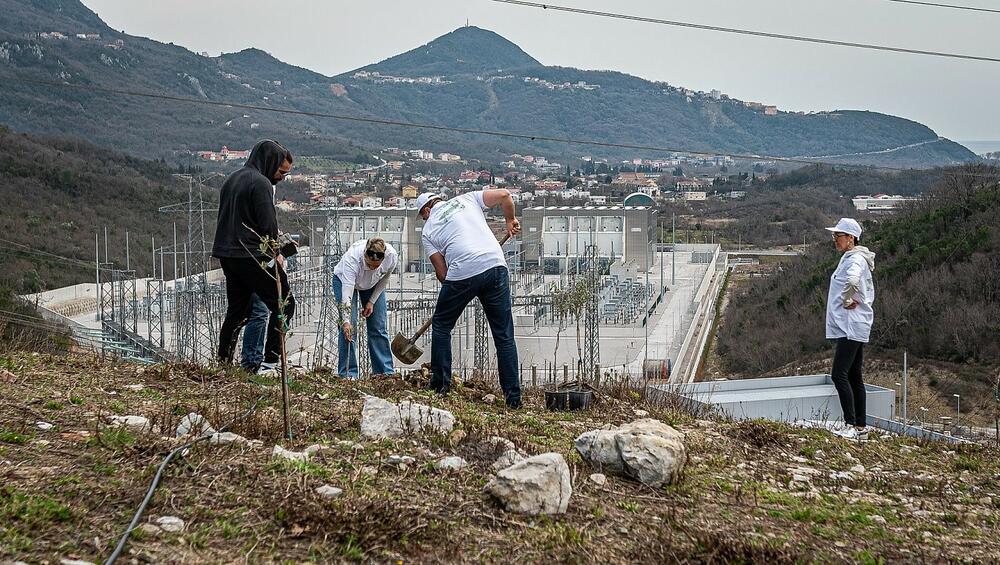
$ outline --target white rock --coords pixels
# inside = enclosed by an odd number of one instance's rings
[[[127,390],[135,392],[139,392],[145,389],[145,385],[141,384],[133,384],[129,385],[126,385],[122,388],[128,389]]]
[[[882,525],[886,525],[887,521],[886,520],[883,516],[879,515],[868,515],[868,517],[871,521]]]
[[[42,447],[46,447],[50,445],[51,443],[50,441],[42,439],[41,439],[31,442],[35,445]]]
[[[37,421],[36,425],[40,430],[45,431],[51,430],[54,426],[53,424],[47,422],[41,421]]]
[[[829,475],[831,479],[838,480],[853,480],[855,476],[851,473],[846,471],[832,471]]]
[[[185,524],[183,520],[174,516],[161,516],[155,520],[156,524],[164,531],[174,533],[183,531]]]
[[[857,462],[858,460],[849,452],[844,452],[844,457],[849,461],[853,462]]]
[[[852,473],[856,473],[861,474],[865,472],[865,468],[862,464],[858,464],[851,467],[850,470]]]
[[[124,427],[134,432],[141,433],[152,430],[152,425],[149,419],[143,416],[132,415],[122,416],[117,416],[113,415],[109,417],[109,423],[113,426]]]
[[[248,444],[249,442],[246,437],[230,432],[216,432],[208,439],[209,444],[222,445],[234,443],[241,444]]]
[[[176,429],[175,436],[180,437],[191,434],[198,435],[206,434],[210,435],[215,433],[216,431],[204,417],[196,413],[190,413],[182,418]]]
[[[306,453],[311,456],[313,456],[329,450],[331,449],[331,447],[319,444],[312,444],[304,449],[304,453]]]
[[[483,401],[488,404],[492,404],[496,402],[497,398],[494,394],[488,394],[483,397]]]
[[[794,482],[802,482],[807,483],[811,481],[810,477],[806,475],[796,474],[795,473],[792,477],[791,481]]]
[[[374,396],[367,396],[362,410],[361,436],[371,438],[397,438],[405,435],[425,432],[448,433],[452,431],[455,421],[454,415],[448,411],[429,407],[408,401],[404,401],[394,404]]]
[[[60,559],[60,565],[96,565],[92,562],[84,560],[71,559],[67,559],[63,558],[65,559]]]
[[[469,464],[462,457],[454,456],[449,456],[441,459],[435,463],[435,468],[440,471],[458,471],[463,469]]]
[[[414,457],[397,455],[394,454],[389,456],[386,460],[386,464],[393,465],[408,465],[413,463],[417,460]]]
[[[272,451],[272,457],[293,461],[307,462],[309,459],[309,454],[305,452],[298,452],[286,450],[280,446],[275,445]]]
[[[589,475],[589,479],[594,483],[600,486],[604,486],[607,480],[606,474],[598,473],[594,473]]]
[[[499,456],[492,466],[493,471],[496,472],[509,467],[522,461],[526,458],[514,449],[508,449]]]
[[[821,459],[825,457],[825,453],[822,449],[817,449],[814,454],[814,458]]]
[[[511,450],[516,450],[515,444],[511,441],[505,438],[498,436],[492,436],[487,439],[487,443],[495,447],[498,447],[504,451]]]
[[[687,455],[682,434],[673,428],[655,419],[641,419],[615,429],[592,430],[581,435],[575,441],[576,448],[583,458],[600,469],[622,474],[654,488],[677,481],[687,460]]]
[[[565,513],[572,494],[572,489],[569,469],[562,455],[555,453],[546,453],[529,458],[500,471],[485,489],[500,501],[507,511],[532,515]]]
[[[163,529],[156,525],[151,523],[144,523],[137,527],[137,529],[150,536],[155,536],[163,533]]]
[[[639,409],[633,409],[633,412],[636,417],[641,418],[645,418],[649,416],[649,412],[645,410]]]
[[[808,459],[800,456],[794,456],[791,458],[793,462],[800,463],[808,463],[809,461]]]
[[[316,493],[325,498],[335,498],[340,496],[344,491],[340,488],[329,485],[324,485],[315,489]]]

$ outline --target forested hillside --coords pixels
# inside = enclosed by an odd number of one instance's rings
[[[981,166],[971,166],[949,170],[925,195],[923,202],[896,217],[878,223],[868,222],[862,243],[877,253],[875,274],[876,314],[871,346],[876,351],[904,349],[923,358],[1000,365],[1000,250],[1000,169]],[[758,280],[746,290],[733,296],[718,334],[719,352],[732,372],[749,375],[760,374],[829,347],[824,335],[825,302],[830,277],[839,259],[831,242],[813,245],[809,254],[784,268],[778,275]],[[820,234],[825,224],[817,223],[815,231]]]
[[[173,221],[180,223],[180,237],[185,234],[186,216],[170,216],[157,211],[162,206],[188,200],[187,184],[171,177],[171,171],[162,163],[138,159],[74,140],[35,137],[16,133],[0,126],[0,200],[3,204],[0,220],[0,284],[19,293],[27,293],[94,279],[95,233],[100,232],[103,261],[103,229],[107,226],[111,259],[123,267],[126,259],[125,232],[131,233],[131,266],[142,277],[151,271],[150,237],[156,237],[159,246],[172,236]]]

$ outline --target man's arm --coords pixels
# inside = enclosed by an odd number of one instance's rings
[[[483,199],[484,205],[488,208],[492,208],[499,205],[504,214],[507,227],[507,232],[512,236],[517,235],[520,231],[520,224],[515,215],[515,205],[510,192],[506,189],[483,190]]]
[[[437,279],[442,283],[444,283],[446,279],[448,268],[444,257],[440,252],[431,254],[429,258],[434,268]]]

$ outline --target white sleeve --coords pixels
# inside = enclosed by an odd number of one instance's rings
[[[484,200],[484,191],[481,190],[470,193],[476,204],[483,210],[487,209]]]
[[[358,259],[350,252],[354,250],[350,248],[342,260],[343,268],[341,277],[342,289],[342,294],[341,303],[350,306],[355,288],[358,273],[360,265]]]
[[[429,257],[434,254],[440,252],[431,242],[429,238],[423,233],[421,237],[425,248],[427,256]]]
[[[864,267],[862,265],[864,260],[862,257],[861,262],[853,258],[849,260],[846,271],[846,283],[843,292],[842,297],[844,301],[851,299],[860,291],[861,281]]]

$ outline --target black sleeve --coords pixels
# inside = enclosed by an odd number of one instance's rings
[[[269,236],[276,239],[278,235],[278,229],[275,206],[273,200],[273,187],[265,181],[255,183],[251,195],[251,212],[256,224],[258,233],[261,237],[265,236]]]

